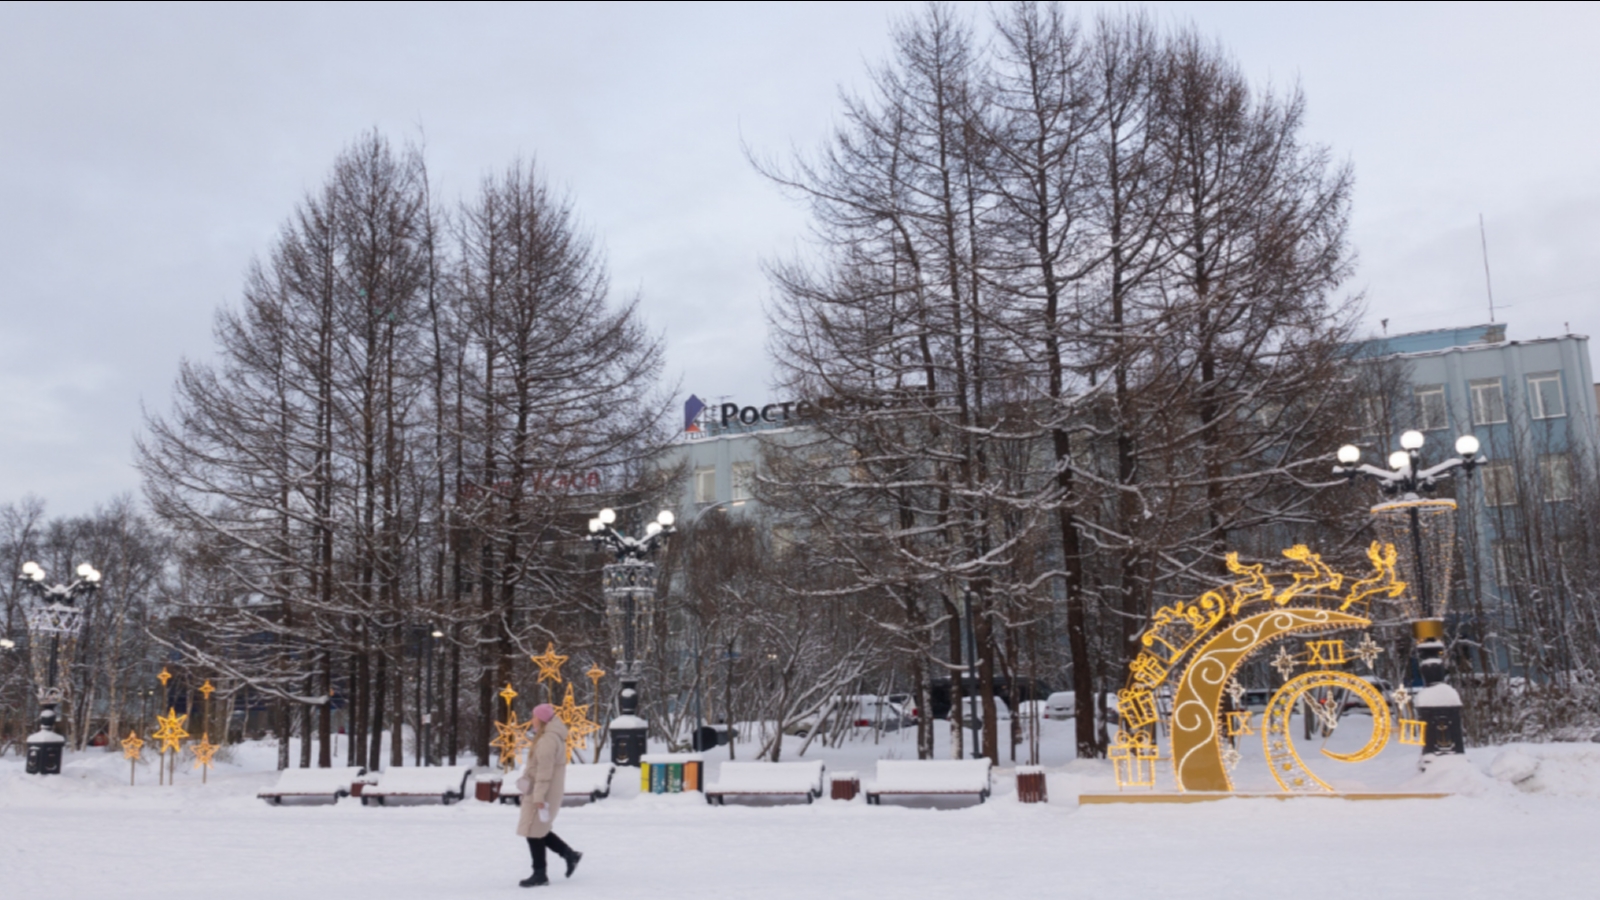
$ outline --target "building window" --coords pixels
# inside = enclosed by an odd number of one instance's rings
[[[755,464],[751,462],[741,462],[732,464],[731,474],[732,486],[732,500],[737,501],[753,499],[753,486],[755,478]]]
[[[1448,417],[1444,386],[1440,385],[1419,386],[1415,390],[1415,397],[1417,406],[1419,429],[1423,431],[1441,430],[1448,428]]]
[[[1469,382],[1472,400],[1474,425],[1499,424],[1507,421],[1502,384],[1499,378],[1476,380]]]
[[[711,503],[716,501],[716,468],[711,468],[697,469],[694,473],[694,497],[696,503]]]
[[[1514,540],[1500,540],[1493,543],[1496,582],[1499,587],[1508,587],[1515,584],[1519,575],[1523,570],[1522,544]]]
[[[1565,501],[1573,498],[1573,476],[1570,456],[1566,454],[1549,454],[1541,457],[1539,462],[1543,496],[1546,502]]]
[[[1565,416],[1564,401],[1559,374],[1552,373],[1532,376],[1528,377],[1529,395],[1533,419],[1561,418]]]
[[[771,543],[774,554],[783,555],[791,551],[795,544],[795,531],[792,526],[784,525],[776,525],[771,528]]]
[[[1492,507],[1516,505],[1517,499],[1515,470],[1509,462],[1490,462],[1482,467],[1481,476],[1486,504]]]
[[[1363,397],[1360,406],[1362,429],[1362,436],[1381,436],[1386,430],[1384,426],[1384,414],[1382,398],[1374,396]]]
[[[1576,579],[1583,571],[1583,545],[1580,540],[1573,538],[1566,538],[1557,540],[1557,557],[1563,571],[1569,579]]]

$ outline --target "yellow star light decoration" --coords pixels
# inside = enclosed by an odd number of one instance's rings
[[[563,679],[561,673],[561,666],[568,660],[568,656],[558,654],[554,651],[553,642],[547,644],[547,649],[543,654],[536,656],[530,656],[530,660],[540,668],[538,680],[541,684],[547,680],[552,680],[560,683]]]
[[[164,667],[162,671],[158,674],[157,678],[163,686],[164,689],[172,677],[171,673]]]
[[[585,675],[597,686],[598,681],[604,677],[607,673],[597,665],[592,665],[590,669],[586,671]]]
[[[566,743],[569,761],[574,750],[586,748],[587,736],[598,731],[600,726],[588,718],[589,704],[580,705],[575,703],[572,684],[568,683],[563,702],[555,708],[556,715],[568,728]]]
[[[209,680],[208,678],[199,689],[199,692],[203,695],[205,700],[209,702],[211,696],[216,690]]]
[[[206,732],[199,741],[190,743],[189,748],[195,759],[195,768],[203,767],[208,769],[212,766],[214,757],[221,745],[209,743],[209,736]]]
[[[532,743],[527,734],[534,721],[519,723],[513,710],[505,723],[494,722],[498,735],[490,742],[490,746],[497,749],[502,770],[509,771],[517,766],[521,752]]]
[[[512,702],[518,695],[509,682],[506,685],[498,694],[507,705],[509,710]]]
[[[175,713],[175,709],[170,707],[167,717],[157,714],[158,728],[152,735],[160,744],[160,751],[163,755],[168,752],[179,752],[182,740],[190,736],[184,727],[188,718],[187,713],[181,716]]]
[[[139,738],[134,730],[130,730],[129,736],[120,742],[125,758],[135,762],[140,759],[145,741]]]

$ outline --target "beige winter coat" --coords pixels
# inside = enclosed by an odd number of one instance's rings
[[[563,799],[567,758],[566,747],[567,727],[558,719],[552,719],[530,749],[527,764],[523,772],[531,786],[529,791],[521,796],[517,835],[527,838],[542,838],[550,832]],[[536,806],[542,799],[546,804],[548,821],[541,821]]]

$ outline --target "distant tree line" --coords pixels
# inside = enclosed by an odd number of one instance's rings
[[[1226,552],[1281,566],[1280,549],[1304,541],[1343,571],[1364,570],[1371,497],[1331,476],[1332,450],[1367,433],[1374,396],[1395,425],[1416,412],[1396,364],[1352,365],[1350,171],[1303,137],[1304,98],[1252,85],[1226,50],[1186,28],[1161,28],[1139,12],[1076,18],[1055,4],[1013,3],[974,21],[934,4],[894,25],[893,48],[818,152],[755,164],[810,211],[813,240],[800,256],[771,264],[770,347],[782,392],[813,404],[805,425],[764,442],[753,517],[705,506],[667,543],[649,648],[644,710],[657,737],[681,749],[701,721],[753,729],[759,756],[780,759],[786,734],[835,743],[858,724],[840,701],[853,693],[901,695],[917,711],[917,753],[934,754],[934,710],[948,707],[954,753],[974,727],[991,759],[1037,755],[1037,729],[998,714],[1049,687],[1075,690],[1077,754],[1104,753],[1108,704],[1153,610],[1227,581]],[[215,324],[215,360],[182,366],[169,412],[152,416],[136,452],[149,510],[122,499],[87,517],[49,520],[36,500],[0,508],[0,555],[62,572],[89,558],[107,574],[69,664],[68,736],[78,747],[170,703],[219,720],[229,739],[276,737],[282,766],[486,760],[503,684],[544,700],[527,658],[555,643],[584,702],[594,695],[609,718],[610,679],[591,695],[578,670],[613,660],[587,521],[602,505],[618,508],[626,531],[678,497],[684,473],[662,467],[667,438],[659,340],[643,327],[638,299],[615,302],[597,244],[532,164],[514,163],[456,203],[434,197],[422,153],[369,133],[341,153],[325,182],[302,199]],[[1495,487],[1501,540],[1484,560],[1464,512],[1452,653],[1474,741],[1575,734],[1600,722],[1597,515],[1592,461],[1557,470],[1524,440],[1489,453],[1514,462],[1515,479]],[[30,730],[29,645],[0,653],[0,742]],[[15,584],[1,588],[8,636],[26,634]],[[1391,678],[1405,678],[1406,635],[1394,628]],[[220,691],[214,705],[193,699],[206,679]]]
[[[529,656],[554,639],[577,660],[606,661],[595,558],[581,541],[587,519],[603,504],[629,510],[663,483],[647,464],[661,447],[660,347],[638,318],[635,301],[613,304],[602,253],[577,221],[571,202],[550,189],[533,165],[518,163],[484,180],[474,197],[449,206],[432,197],[422,154],[371,133],[341,153],[325,183],[302,200],[269,251],[248,272],[241,299],[216,317],[216,362],[183,364],[170,412],[151,418],[137,454],[153,513],[171,532],[177,572],[157,639],[184,663],[265,700],[286,766],[290,734],[301,736],[299,765],[334,765],[336,732],[344,731],[343,764],[403,765],[407,742],[428,716],[436,747],[409,749],[418,757],[455,759],[461,749],[486,759],[493,720],[506,712],[496,691],[526,674]]]

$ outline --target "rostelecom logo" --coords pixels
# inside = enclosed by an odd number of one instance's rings
[[[700,433],[701,429],[697,421],[707,405],[699,398],[692,394],[685,402],[684,411],[684,430],[688,433]]]

